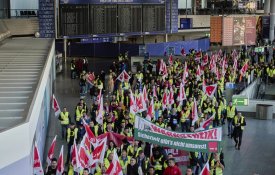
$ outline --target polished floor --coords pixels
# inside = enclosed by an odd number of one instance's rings
[[[247,125],[244,132],[243,137],[243,142],[240,150],[235,150],[234,144],[235,146],[234,140],[227,137],[227,125],[224,126],[223,131],[223,146],[225,161],[225,166],[224,175],[275,175],[275,120],[260,120],[249,118],[247,118]],[[55,95],[59,102],[61,107],[66,106],[71,113],[73,113],[75,107],[79,100],[79,93],[78,80],[70,80],[70,74],[67,69],[69,69],[68,65],[63,67],[66,70],[58,74],[55,83],[55,90],[54,88]],[[49,122],[49,123],[49,125],[45,150],[48,150],[52,140],[56,134],[58,135],[57,142],[57,147],[55,151],[55,156],[58,157],[59,151],[62,144],[63,144],[65,149],[64,152],[66,156],[67,150],[67,146],[64,140],[61,139],[60,135],[61,133],[60,124],[57,118],[54,117],[53,112]],[[45,151],[44,158],[44,163],[45,161],[46,153]],[[94,64],[99,60],[91,62]],[[89,105],[89,101],[86,103]],[[183,166],[182,169],[186,169]],[[69,64],[69,61],[66,63]]]

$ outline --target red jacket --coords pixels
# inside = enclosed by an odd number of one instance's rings
[[[179,168],[175,165],[175,166],[172,167],[168,166],[165,170],[163,175],[182,175],[182,174]]]

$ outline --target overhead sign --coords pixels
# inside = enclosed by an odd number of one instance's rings
[[[234,105],[239,106],[248,106],[249,105],[249,101],[248,97],[244,96],[235,95],[232,97],[232,101]]]
[[[220,127],[193,133],[181,133],[168,130],[160,127],[143,118],[136,116],[135,119],[135,127],[134,134],[135,140],[140,140],[155,144],[162,146],[176,149],[181,150],[196,152],[200,152],[211,153],[220,152],[221,150],[222,132],[222,128]]]

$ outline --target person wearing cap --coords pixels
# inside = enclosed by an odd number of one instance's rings
[[[168,161],[168,166],[164,171],[163,175],[182,175],[181,171],[178,166],[175,165],[175,160],[174,158],[170,158]]]

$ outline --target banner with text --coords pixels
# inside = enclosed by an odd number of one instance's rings
[[[160,127],[143,118],[136,116],[135,123],[135,129],[134,136],[136,140],[140,140],[159,145],[171,148],[188,151],[197,152],[220,152],[221,147],[222,135],[222,129],[221,127],[193,133],[181,133],[168,130]]]

